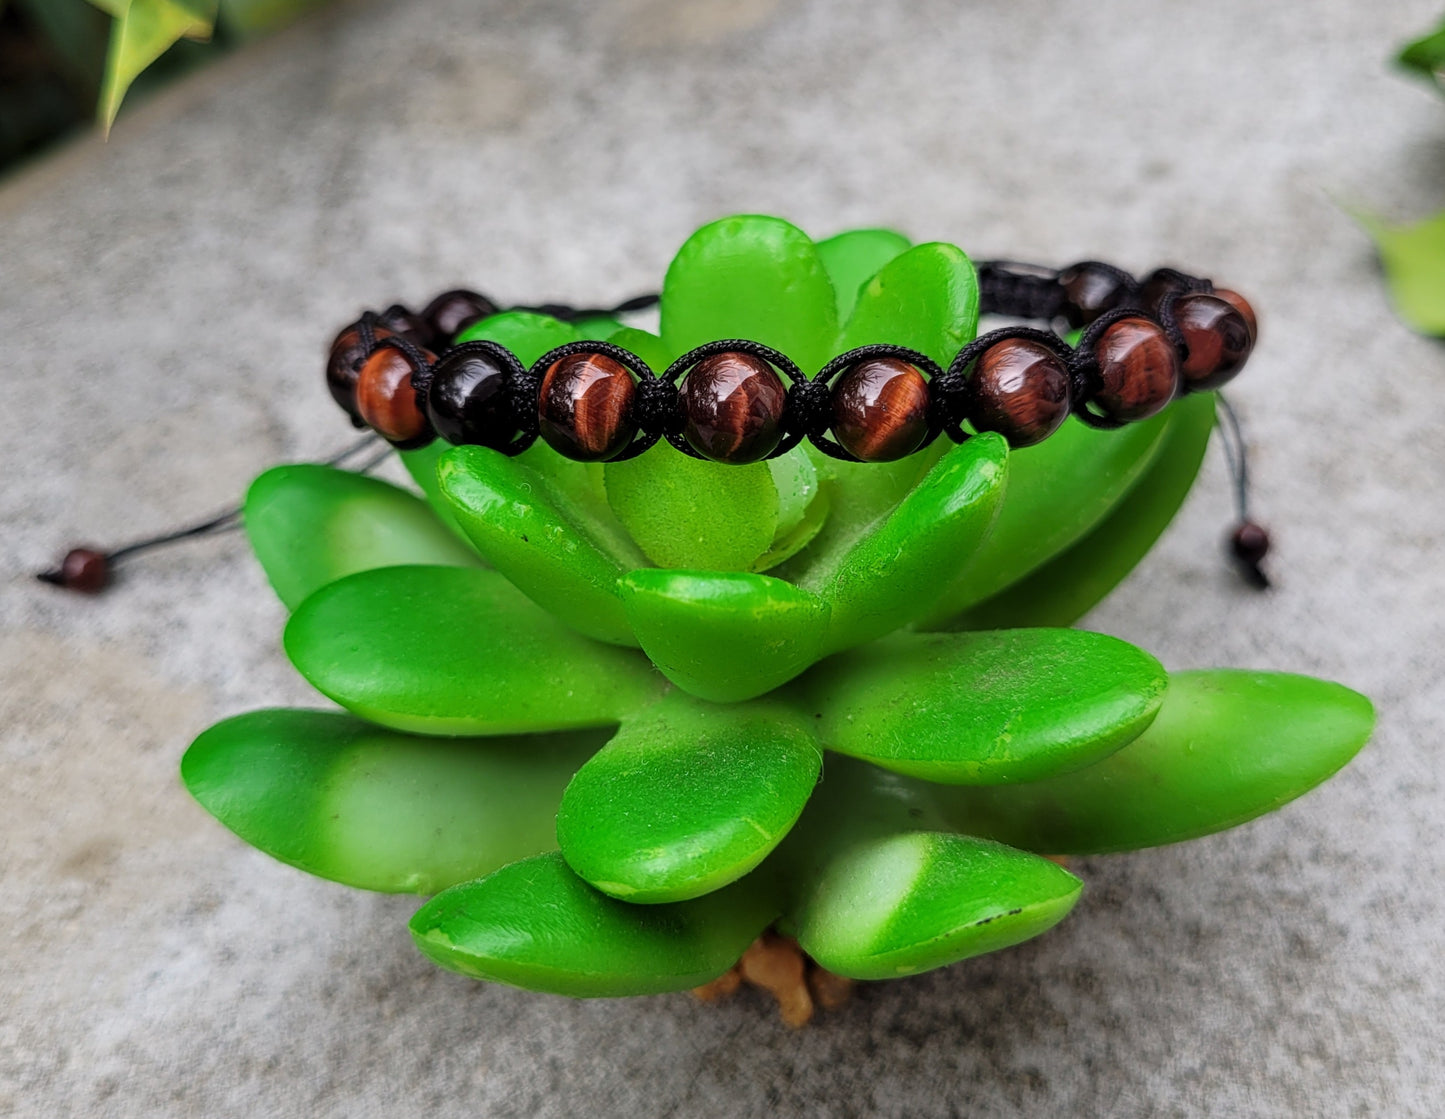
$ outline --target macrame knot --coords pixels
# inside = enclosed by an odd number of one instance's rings
[[[832,421],[832,403],[830,386],[824,381],[801,379],[793,382],[787,390],[785,407],[781,422],[782,429],[789,434],[798,434],[812,438],[818,438],[825,435]]]
[[[648,377],[639,380],[635,385],[635,394],[633,404],[633,417],[641,430],[651,435],[678,435],[684,430],[685,422],[679,399],[679,391],[676,385],[664,378]]]

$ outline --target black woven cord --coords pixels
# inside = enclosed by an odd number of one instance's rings
[[[1048,321],[1062,316],[1065,302],[1064,290],[1058,283],[1058,270],[1011,261],[988,261],[978,264],[977,271],[979,284],[981,313]]]
[[[564,322],[573,323],[589,318],[610,317],[651,308],[660,302],[660,294],[648,293],[629,298],[611,307],[590,308],[558,303],[548,303],[537,305],[515,305],[505,310],[533,313],[549,316]]]

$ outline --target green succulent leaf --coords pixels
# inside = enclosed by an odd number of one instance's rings
[[[946,367],[960,349],[975,337],[979,312],[979,292],[975,269],[963,250],[947,243],[928,243],[911,248],[891,260],[863,286],[835,349],[839,352],[873,343],[892,343],[916,349]]]
[[[100,99],[99,114],[102,125],[108,130],[128,89],[138,76],[181,38],[209,38],[216,18],[217,0],[92,0],[115,18]]]
[[[1070,626],[1099,603],[1147,554],[1179,509],[1197,476],[1214,424],[1214,394],[1204,393],[1188,397],[1174,406],[1178,410],[1154,463],[1118,504],[1079,541],[1020,580],[953,619],[948,629],[995,629],[1028,626]]]
[[[1401,50],[1397,60],[1402,67],[1432,82],[1440,92],[1445,92],[1445,18],[1439,28],[1408,44]]]
[[[1174,673],[1161,710],[1153,725],[1131,744],[1086,769],[1027,784],[981,789],[938,790],[940,803],[958,828],[1036,851],[1087,854],[1149,847],[1195,838],[1241,824],[1295,799],[1343,767],[1363,746],[1373,730],[1373,708],[1367,698],[1335,683],[1280,673],[1212,670]]]
[[[1083,887],[1079,880],[1049,860],[993,842],[962,835],[933,832],[907,832],[847,845],[826,862],[819,877],[788,916],[800,945],[822,968],[855,979],[888,979],[918,973],[1028,940],[1058,923],[1072,909]]]
[[[588,517],[586,506],[559,489],[557,474],[547,475],[533,468],[532,451],[515,459],[481,446],[458,446],[445,453],[438,467],[439,487],[457,522],[487,560],[533,601],[588,637],[617,644],[635,644],[617,589],[623,571],[642,558]],[[548,448],[537,448],[535,454],[553,454]]]
[[[559,854],[549,854],[515,863],[479,880],[452,887],[426,903],[411,919],[411,935],[422,953],[442,967],[476,978],[574,997],[610,997],[651,994],[690,989],[724,974],[776,916],[776,900],[750,878],[699,899],[660,905],[637,905],[616,900],[596,890],[570,870]]]
[[[629,622],[648,657],[669,680],[693,695],[718,703],[751,699],[783,684],[813,664],[821,654],[828,627],[828,603],[804,589],[772,577],[755,574],[644,568],[632,572],[622,581],[622,598]]]
[[[778,703],[761,702],[721,706],[698,701],[675,691],[658,704],[625,720],[616,737],[579,770],[566,789],[557,818],[557,836],[564,856],[574,872],[609,895],[640,904],[679,901],[709,893],[753,870],[787,833],[803,810],[820,772],[822,753],[800,716]]]
[[[673,356],[661,338],[656,335],[640,329],[629,327],[622,327],[607,337],[607,341],[631,352],[643,360],[658,375],[664,372],[671,363]]]
[[[1368,214],[1359,213],[1355,215],[1375,242],[1389,283],[1391,295],[1400,316],[1412,329],[1426,335],[1445,336],[1445,210],[1413,225],[1391,226]]]
[[[324,878],[373,891],[429,893],[480,876],[516,860],[556,848],[551,822],[569,777],[608,738],[607,730],[512,738],[439,740],[396,733],[336,712],[278,709],[253,712],[222,721],[199,736],[182,758],[181,773],[188,790],[204,808],[245,841],[277,859]]]
[[[1097,762],[1139,735],[1157,715],[1167,682],[1163,668],[1149,654],[1113,637],[1076,630],[1029,629],[965,634],[898,634],[829,659],[801,679],[795,689],[801,703],[815,716],[814,731],[828,748],[897,772],[940,783],[984,785],[1032,780]]]
[[[684,455],[664,442],[634,459],[604,464],[605,491],[609,506],[650,560],[660,567],[731,571],[747,571],[770,548],[779,524],[779,498],[770,467],[764,462],[729,467]]]
[[[277,466],[260,475],[250,486],[243,505],[243,520],[250,543],[271,584],[288,609],[294,609],[315,590],[348,574],[379,567],[410,564],[425,564],[482,567],[484,562],[445,526],[427,504],[414,495],[377,479],[315,463]]]
[[[993,595],[1035,569],[1083,537],[1102,520],[1154,461],[1175,413],[1172,408],[1151,419],[1113,431],[1094,430],[1072,418],[1044,443],[1010,453],[1008,487],[991,533],[920,624],[926,628],[940,628],[965,609]]]
[[[683,244],[668,269],[662,289],[661,337],[675,357],[706,342],[727,338],[748,338],[779,350],[810,374],[828,361],[837,331],[837,303],[834,290],[816,246],[801,230],[779,218],[743,215],[725,218],[701,227]]]
[[[396,729],[435,735],[487,735],[538,732],[609,724],[660,696],[666,685],[640,654],[589,640],[566,627],[521,594],[498,572],[457,567],[385,567],[352,575],[318,590],[294,612],[283,637],[287,654],[304,677],[323,694],[365,719]]]
[[[886,634],[924,615],[956,571],[987,537],[1003,496],[1008,460],[1008,446],[1000,436],[990,434],[976,437],[950,449],[874,530],[861,537],[843,558],[821,596],[832,608],[827,651],[847,648]]]
[[[858,229],[844,232],[816,243],[816,249],[836,293],[838,322],[846,322],[858,300],[860,289],[887,264],[910,247],[910,241],[901,234],[885,229]]]

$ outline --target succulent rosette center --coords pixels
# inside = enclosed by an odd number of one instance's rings
[[[312,873],[368,889],[436,893],[411,922],[418,947],[439,964],[482,978],[574,995],[619,995],[689,988],[719,976],[770,925],[792,935],[825,968],[858,979],[910,974],[1024,940],[1060,921],[1078,897],[1080,881],[1042,854],[1120,850],[1182,840],[1241,823],[1306,791],[1348,761],[1371,733],[1371,705],[1342,686],[1286,675],[1224,671],[1170,674],[1149,654],[1110,636],[1067,628],[1127,574],[1168,522],[1194,479],[1213,423],[1213,396],[1202,392],[1122,431],[1097,431],[1071,420],[1046,442],[1020,451],[987,434],[878,462],[842,463],[803,445],[777,458],[727,465],[689,457],[663,442],[629,461],[574,462],[540,441],[521,455],[439,442],[401,455],[425,499],[374,479],[319,466],[280,466],[255,481],[244,514],[252,546],[291,615],[284,647],[302,676],[347,713],[279,710],[242,715],[207,730],[186,754],[182,772],[194,796],[247,842]],[[657,335],[602,318],[572,325],[537,313],[504,312],[474,323],[457,339],[499,342],[529,364],[560,345],[592,339],[625,347],[659,371],[700,344],[742,337],[782,352],[809,374],[840,353],[875,342],[906,346],[945,366],[978,329],[978,280],[961,249],[864,229],[817,242],[780,219],[734,216],[699,229],[666,271]]]

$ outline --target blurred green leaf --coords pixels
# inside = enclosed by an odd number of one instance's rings
[[[1406,70],[1417,74],[1434,83],[1440,91],[1445,92],[1445,17],[1440,26],[1433,32],[1406,45],[1397,57],[1397,63]]]
[[[1445,210],[1436,215],[1411,225],[1390,226],[1371,215],[1358,212],[1354,215],[1376,243],[1398,313],[1409,326],[1426,335],[1445,336]]]
[[[259,36],[278,30],[308,12],[319,8],[327,0],[224,0],[221,7],[221,20],[223,28],[237,37],[243,39]]]

